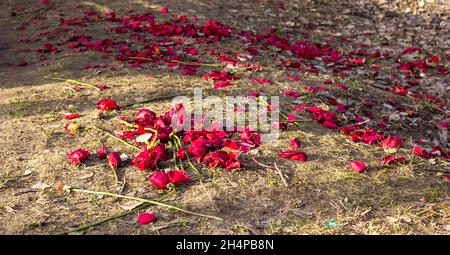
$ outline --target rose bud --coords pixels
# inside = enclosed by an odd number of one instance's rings
[[[79,149],[74,151],[73,151],[68,154],[68,158],[71,163],[75,165],[82,164],[86,162],[90,155],[89,151],[86,149]]]
[[[171,183],[175,184],[179,183],[183,183],[188,181],[191,180],[191,179],[188,173],[184,171],[180,170],[172,170],[167,172],[167,175]]]
[[[77,133],[77,132],[79,128],[80,127],[76,124],[72,122],[70,122],[66,124],[65,128],[68,133],[72,135],[76,133]]]
[[[141,213],[138,217],[138,222],[143,225],[150,223],[156,220],[157,218],[155,214],[153,213]]]
[[[149,181],[153,183],[157,188],[161,189],[165,189],[167,184],[170,183],[170,180],[168,176],[165,172],[158,171],[153,174],[153,175],[149,177]]]
[[[114,169],[116,169],[121,166],[122,162],[120,155],[118,152],[111,152],[108,156],[108,160],[111,165]]]
[[[107,156],[107,148],[105,146],[101,146],[98,150],[97,154],[99,159],[105,159]]]
[[[114,100],[110,99],[101,99],[97,104],[97,108],[100,110],[105,111],[116,110],[121,109],[121,106],[116,104],[116,102]]]
[[[357,161],[352,161],[350,165],[350,170],[360,173],[364,171],[366,167],[365,163]]]

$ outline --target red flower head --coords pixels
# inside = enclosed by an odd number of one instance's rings
[[[107,148],[105,146],[101,146],[98,150],[97,154],[99,159],[105,159],[107,156]]]
[[[150,223],[156,220],[157,218],[155,214],[153,213],[141,213],[138,217],[138,222],[143,225]]]
[[[165,189],[167,184],[170,183],[170,180],[168,176],[165,172],[158,171],[153,174],[153,175],[149,177],[149,181],[153,183],[157,188],[161,189]]]
[[[74,151],[73,151],[68,154],[68,158],[71,163],[75,165],[82,164],[86,162],[90,155],[90,152],[86,149],[78,149]]]
[[[121,166],[122,162],[120,156],[121,155],[117,152],[111,152],[108,156],[108,160],[111,165],[116,169]]]
[[[134,122],[135,121],[137,124],[146,125],[152,124],[156,117],[156,115],[153,111],[143,108],[137,112]]]
[[[307,155],[304,153],[299,151],[293,150],[286,150],[288,151],[280,152],[278,153],[278,157],[283,158],[287,158],[292,160],[303,161],[307,161]]]
[[[358,161],[352,161],[350,165],[350,170],[360,173],[364,171],[366,167],[366,164],[362,162]]]
[[[179,183],[183,183],[188,181],[191,180],[191,179],[188,173],[184,171],[180,170],[172,170],[167,172],[167,175],[171,183],[175,184]]]
[[[135,167],[141,170],[145,170],[150,169],[155,167],[154,159],[153,161],[152,158],[151,160],[149,151],[145,150],[144,150],[140,152],[132,159],[131,163],[134,164]]]
[[[114,100],[110,99],[103,99],[99,101],[97,105],[97,108],[103,111],[108,111],[112,110],[121,109],[121,106],[116,104],[116,102]]]

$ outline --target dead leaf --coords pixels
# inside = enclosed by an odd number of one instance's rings
[[[121,208],[125,210],[132,210],[143,204],[143,202],[135,201],[129,201],[119,206],[121,207]]]
[[[27,176],[33,173],[32,172],[31,170],[25,170],[22,174],[22,176]]]
[[[51,186],[45,183],[37,183],[31,187],[31,189],[40,190],[45,190],[47,188],[51,187]]]
[[[94,173],[93,172],[89,172],[89,173],[82,175],[78,177],[79,180],[83,180],[88,179],[94,176]]]

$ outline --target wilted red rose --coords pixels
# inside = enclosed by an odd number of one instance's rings
[[[156,214],[152,213],[141,213],[138,217],[138,222],[143,225],[150,223],[156,220],[157,218]]]
[[[114,169],[116,169],[121,166],[122,162],[120,156],[121,155],[117,152],[111,152],[108,156],[108,160],[111,165]]]
[[[104,111],[116,110],[121,109],[121,106],[116,104],[116,102],[114,100],[110,99],[101,99],[97,104],[97,108]]]
[[[366,164],[362,162],[358,161],[352,161],[350,165],[350,170],[360,173],[363,172],[366,168]]]
[[[187,181],[191,180],[191,179],[188,173],[184,171],[180,170],[172,170],[167,172],[167,175],[171,183],[175,184],[187,182]]]
[[[73,151],[68,154],[68,158],[71,163],[75,165],[82,164],[86,162],[90,155],[90,152],[86,149],[78,149]]]
[[[155,166],[154,162],[150,157],[150,153],[146,150],[144,150],[140,152],[132,159],[131,163],[134,164],[135,167],[141,170],[145,170],[153,168]]]
[[[278,157],[283,158],[287,158],[292,160],[303,161],[307,161],[307,159],[308,159],[306,154],[302,152],[294,150],[286,150],[288,151],[280,152],[278,153]]]
[[[147,125],[152,124],[156,117],[156,114],[152,111],[148,109],[143,108],[138,111],[134,120],[137,123],[143,125]]]
[[[107,156],[107,148],[105,146],[101,146],[98,150],[97,154],[99,159],[105,159]]]
[[[168,176],[165,172],[160,171],[156,171],[153,175],[149,177],[149,181],[153,183],[157,188],[161,189],[165,189],[167,184],[170,183],[170,180]]]

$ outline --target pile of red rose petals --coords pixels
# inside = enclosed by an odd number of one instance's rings
[[[181,128],[184,123],[180,123],[179,127],[172,127],[172,117],[177,114],[185,114],[183,105],[178,104],[161,116],[146,108],[138,110],[133,120],[128,120],[124,117],[119,117],[121,125],[117,128],[120,132],[115,136],[135,145],[140,151],[129,161],[140,171],[154,171],[149,177],[150,182],[160,189],[166,189],[168,184],[179,184],[192,180],[185,170],[161,170],[171,159],[174,167],[178,168],[186,161],[192,161],[210,169],[218,167],[230,170],[235,170],[241,168],[240,154],[256,148],[261,144],[261,134],[249,130],[230,132],[220,130],[216,124],[208,128],[200,127],[200,131],[188,130],[177,131],[173,128]],[[106,159],[114,170],[127,164],[122,160],[119,152],[108,152],[106,146],[102,146],[98,149],[97,156],[101,161]],[[68,159],[73,165],[85,164],[92,154],[86,149],[78,149],[69,153]],[[113,99],[102,99],[98,104],[98,108],[103,111],[110,111],[122,108]],[[198,120],[192,120],[192,124],[198,123]]]

